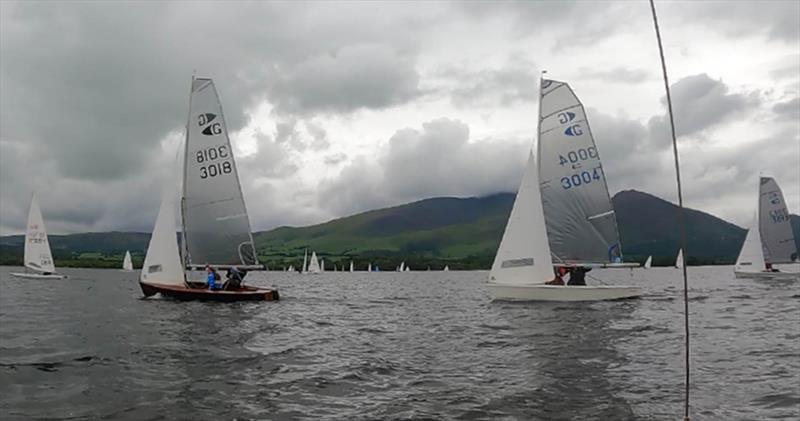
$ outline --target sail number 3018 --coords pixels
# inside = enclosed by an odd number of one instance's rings
[[[205,179],[211,177],[215,177],[222,174],[230,174],[233,168],[231,162],[226,159],[230,156],[227,145],[218,146],[202,149],[196,152],[196,162],[199,164],[206,164],[200,166],[200,178]],[[216,162],[214,161],[224,160],[220,162]]]

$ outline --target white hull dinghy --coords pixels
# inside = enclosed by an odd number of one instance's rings
[[[748,231],[735,265],[734,272],[736,278],[749,278],[767,280],[800,280],[800,273],[794,272],[782,272],[772,267],[774,264],[795,263],[798,257],[798,253],[790,221],[790,215],[785,203],[783,193],[773,178],[761,176],[759,182],[759,197],[757,211]]]
[[[31,199],[25,238],[24,259],[25,272],[13,272],[9,274],[13,277],[24,279],[36,279],[49,280],[66,279],[68,276],[55,273],[55,268],[46,230],[35,193]],[[31,270],[34,272],[27,272]]]
[[[540,84],[540,100],[537,156],[530,155],[506,228],[486,285],[493,300],[528,301],[591,301],[633,298],[641,295],[640,289],[634,286],[550,285],[545,283],[554,279],[553,258],[559,265],[582,271],[592,267],[631,267],[622,261],[615,216],[596,146],[590,132],[583,106],[566,83],[543,79]]]

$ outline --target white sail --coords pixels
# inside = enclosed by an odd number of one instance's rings
[[[675,264],[675,268],[679,268],[679,269],[683,267],[683,256],[682,249],[679,249]]]
[[[349,268],[349,272],[354,272],[354,265],[352,260],[351,260]]]
[[[651,268],[652,260],[652,256],[648,256],[644,264],[644,268],[647,269]]]
[[[762,246],[762,242],[758,227],[759,223],[757,214],[753,219],[748,231],[735,265],[735,271],[740,272],[756,273],[764,271],[766,268]]]
[[[410,270],[410,267],[408,266],[406,266],[404,271],[407,272],[411,271]]]
[[[767,263],[790,263],[798,260],[798,253],[790,221],[790,216],[781,190],[774,179],[770,177],[760,177],[759,190],[759,226],[753,228],[758,229],[763,247],[763,256]]]
[[[368,266],[367,270],[368,272],[372,272],[372,267],[371,263],[368,263]]]
[[[507,224],[489,276],[489,283],[521,285],[532,284],[541,284],[554,278],[550,251],[545,224],[539,185],[538,172],[534,158],[532,153],[528,160],[522,180]]]
[[[193,79],[184,160],[182,212],[183,216],[186,263],[196,265],[257,265],[258,263],[246,208],[242,193],[237,170],[218,94],[211,79]]]
[[[320,259],[320,272],[325,272],[325,263],[324,259]]]
[[[141,272],[141,282],[171,285],[184,285],[185,277],[177,242],[175,218],[175,201],[170,193],[164,193],[160,207]]]
[[[128,271],[132,271],[133,267],[131,255],[129,251],[126,251],[123,262],[123,270]]]
[[[620,243],[615,215],[598,151],[582,104],[567,83],[551,80],[542,80],[541,92],[539,136],[537,161],[540,181],[542,201],[550,247],[555,262],[568,263],[621,263]]]
[[[303,264],[301,269],[301,273],[306,273],[308,269],[307,258],[307,248],[304,253],[304,257]]]
[[[449,271],[450,269],[449,270],[449,265],[446,265],[443,270],[444,271]]]
[[[405,263],[403,260],[400,265],[398,269],[400,272],[404,272],[405,270]]]
[[[320,265],[320,264],[317,258],[315,251],[311,255],[306,272],[307,273],[309,273],[316,274],[321,272]]]
[[[25,238],[24,259],[24,266],[35,271],[46,272],[55,272],[55,268],[52,256],[48,238],[36,195],[33,193],[30,204]]]

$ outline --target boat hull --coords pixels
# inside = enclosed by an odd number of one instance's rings
[[[634,298],[641,296],[640,288],[632,286],[565,286],[540,284],[522,285],[496,284],[490,283],[487,286],[492,300],[513,301],[598,301]]]
[[[174,299],[188,301],[192,300],[201,301],[233,302],[238,301],[275,301],[279,300],[279,294],[277,289],[259,288],[246,286],[233,290],[210,290],[206,288],[194,288],[181,285],[180,286],[149,283],[138,282],[146,298],[158,294]]]
[[[27,273],[15,273],[13,272],[9,274],[13,277],[24,279],[47,279],[54,280],[63,279],[67,279],[68,277],[67,275],[55,274],[49,274]]]
[[[764,280],[800,280],[800,273],[788,272],[750,272],[734,271],[735,277],[738,278],[761,279]]]

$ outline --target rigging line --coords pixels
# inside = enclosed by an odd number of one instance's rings
[[[686,250],[685,212],[683,202],[678,149],[675,130],[672,106],[669,84],[662,41],[659,28],[654,0],[649,0],[658,44],[663,77],[666,94],[675,167],[679,208],[678,217],[680,236],[680,245],[682,250]],[[684,421],[690,421],[689,411],[690,393],[690,361],[689,354],[690,348],[689,325],[688,284],[686,257],[689,251],[685,251],[682,255],[683,294],[684,302],[684,330],[685,338],[684,342],[685,354],[685,385],[684,408]]]

